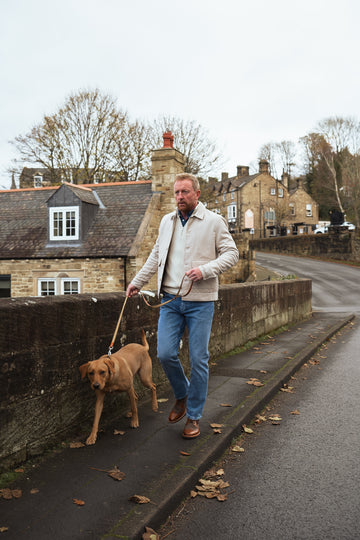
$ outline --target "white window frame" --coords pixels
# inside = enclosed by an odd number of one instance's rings
[[[276,195],[276,189],[274,188],[270,188],[270,195]]]
[[[312,205],[313,204],[309,203],[307,204],[306,205],[306,216],[308,217],[312,217]]]
[[[56,278],[39,278],[38,281],[38,295],[39,297],[48,296],[53,296],[57,295],[57,287]],[[48,284],[52,283],[53,285],[53,289],[54,293],[52,294],[46,293],[48,294],[42,294],[42,285],[43,283],[47,283]]]
[[[68,207],[53,207],[49,208],[49,236],[51,241],[75,240],[79,239],[79,206],[70,206]],[[75,223],[73,228],[75,232],[67,234],[67,230],[68,230],[66,222],[68,218],[67,219],[67,214],[71,212],[75,212],[73,218]],[[60,214],[62,223],[62,234],[55,234],[54,220],[55,214]]]
[[[80,280],[81,279],[77,278],[65,277],[67,278],[61,278],[61,295],[65,295],[80,294]],[[71,288],[70,292],[65,292],[65,285],[67,281],[71,284]],[[76,284],[76,288],[77,288],[76,292],[73,292],[72,287],[72,286],[75,282]]]
[[[228,222],[232,222],[236,221],[237,215],[237,208],[236,204],[231,204],[227,206],[227,210]]]
[[[39,188],[43,187],[43,175],[39,174],[35,174],[33,178],[34,180],[34,188]]]
[[[279,188],[278,191],[278,197],[282,198],[284,195],[284,193],[283,188]]]
[[[235,190],[231,190],[231,200],[234,200],[235,198]]]
[[[295,204],[293,203],[289,203],[289,206],[291,210],[291,215],[294,216],[296,215],[295,208]]]

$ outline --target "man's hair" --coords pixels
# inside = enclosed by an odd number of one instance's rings
[[[198,179],[196,176],[189,173],[180,173],[175,176],[174,183],[174,185],[176,181],[190,180],[192,182],[193,188],[196,191],[200,190],[200,184]]]

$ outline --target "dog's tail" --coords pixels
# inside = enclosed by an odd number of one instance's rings
[[[146,350],[147,351],[149,350],[149,346],[147,341],[146,338],[145,332],[142,328],[141,332],[142,334],[142,343]]]

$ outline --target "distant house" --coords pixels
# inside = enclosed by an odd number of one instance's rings
[[[269,163],[262,159],[259,163],[259,172],[251,175],[247,166],[237,166],[237,176],[229,178],[227,173],[223,173],[221,181],[212,183],[212,195],[207,202],[208,208],[223,215],[228,221],[230,230],[236,233],[247,232],[255,237],[262,238],[273,236],[291,234],[310,234],[318,221],[318,205],[304,189],[301,183],[293,190],[289,191],[289,180],[287,175],[283,174],[281,181],[274,178],[269,172]]]
[[[154,151],[152,157],[152,181],[120,182],[75,185],[67,182],[51,187],[33,187],[0,191],[0,297],[51,296],[61,294],[94,293],[124,291],[132,278],[145,262],[155,242],[161,217],[175,208],[173,193],[173,181],[175,174],[184,172],[184,156],[172,146],[172,133],[164,133],[164,147]],[[241,262],[224,276],[231,281],[242,281],[247,277],[249,259],[244,256]],[[240,248],[243,253],[248,252],[248,242],[244,241]],[[147,287],[156,289],[156,275]],[[34,169],[36,174],[40,175],[41,169]],[[43,176],[46,182],[46,171]]]
[[[66,182],[76,184],[85,184],[92,183],[96,184],[101,183],[118,182],[123,180],[121,173],[118,173],[106,171],[98,171],[75,168],[65,169],[55,169],[51,170],[47,168],[41,167],[34,168],[24,167],[19,178],[19,185],[20,189],[29,188],[37,188],[54,186]]]

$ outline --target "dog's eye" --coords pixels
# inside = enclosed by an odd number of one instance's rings
[[[94,371],[90,371],[88,374],[90,375],[88,376],[93,376],[94,375]]]
[[[106,373],[103,369],[101,372],[100,370],[100,375],[104,375]]]

